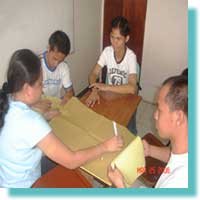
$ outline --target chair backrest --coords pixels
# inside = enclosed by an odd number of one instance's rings
[[[141,72],[141,68],[139,64],[137,63],[136,67],[137,75],[137,81],[138,93],[141,89],[142,90],[140,83]]]

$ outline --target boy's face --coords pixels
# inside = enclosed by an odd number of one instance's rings
[[[66,55],[61,52],[57,51],[57,49],[53,49],[55,50],[50,50],[48,51],[47,60],[49,67],[54,68],[55,68],[62,62],[63,62],[66,57]]]
[[[154,114],[154,118],[156,122],[156,128],[158,129],[159,133],[159,135],[163,138],[169,139],[171,138],[174,131],[174,121],[175,123],[174,116],[174,112],[172,111],[170,111],[169,105],[166,103],[165,98],[169,90],[169,86],[165,85],[167,86],[163,86],[160,91],[157,98],[157,109]]]
[[[113,28],[110,34],[110,38],[111,44],[114,49],[114,51],[118,51],[124,48],[129,38],[129,36],[126,36],[126,37],[120,34],[120,32],[119,28]]]

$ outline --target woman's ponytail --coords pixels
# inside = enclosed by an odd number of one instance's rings
[[[6,81],[3,85],[1,90],[0,91],[0,128],[2,128],[4,124],[5,113],[6,114],[7,112],[9,107],[8,96],[9,92],[10,94],[8,84]]]

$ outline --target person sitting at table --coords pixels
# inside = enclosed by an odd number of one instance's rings
[[[98,91],[107,91],[114,92],[120,94],[135,94],[137,91],[137,65],[136,56],[134,52],[125,45],[129,39],[130,28],[127,19],[121,16],[118,16],[112,20],[111,25],[111,29],[110,38],[111,46],[106,47],[101,54],[99,59],[89,76],[89,81],[90,87],[92,91],[89,97],[87,98],[86,103],[87,106],[93,107],[95,103],[100,103],[100,99]],[[107,66],[107,83],[97,83],[97,80],[104,66]],[[133,116],[132,124],[131,122],[129,130],[136,134],[137,132],[136,127],[135,116]]]
[[[66,33],[62,31],[58,30],[51,34],[49,40],[48,49],[41,54],[39,56],[41,60],[41,64],[43,73],[43,94],[46,96],[58,97],[57,98],[61,99],[61,104],[66,104],[70,100],[73,95],[74,97],[74,91],[71,79],[70,74],[69,68],[67,64],[64,60],[68,55],[70,51],[70,40]],[[43,114],[46,120],[50,120],[60,114],[58,111],[59,110],[51,109],[51,102],[47,100],[42,100],[33,105],[33,108]]]
[[[145,140],[143,140],[144,150],[145,156],[150,156],[165,162],[168,162],[166,168],[169,168],[169,173],[163,173],[160,177],[155,187],[156,188],[188,188],[188,81],[186,76],[182,75],[183,76],[176,76],[168,78],[163,84],[159,92],[157,100],[157,109],[154,115],[156,122],[156,126],[158,130],[161,137],[170,139],[171,143],[171,149],[166,147],[159,147],[148,144]],[[121,188],[125,187],[123,175],[121,173],[117,168],[113,169],[109,165],[108,172],[108,176],[111,182],[117,187]]]
[[[65,61],[64,61],[68,55],[69,55],[71,46],[69,37],[68,36],[65,32],[58,30],[51,34],[51,35],[49,39],[48,49],[45,51],[40,55],[43,74],[43,91],[44,95],[56,97],[61,99],[61,104],[65,104],[70,100],[73,95],[74,97],[74,91],[72,82],[70,76],[70,72],[69,67]],[[63,95],[62,93],[62,88],[64,93]]]
[[[42,91],[42,72],[40,60],[33,52],[27,49],[22,49],[17,51],[12,55],[7,73],[7,82],[4,83],[0,92],[0,187],[15,188],[24,188],[29,187],[41,176],[41,158],[43,153],[54,161],[67,168],[72,169],[79,167],[88,161],[96,158],[106,152],[111,152],[120,150],[123,145],[123,142],[121,138],[115,136],[95,146],[85,149],[74,151],[71,150],[58,139],[45,119],[38,113],[32,110],[31,106],[39,101]]]

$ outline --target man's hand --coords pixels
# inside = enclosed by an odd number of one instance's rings
[[[143,141],[142,139],[143,145],[145,157],[150,156],[151,156],[151,146],[147,141],[143,139]]]
[[[108,91],[109,85],[102,83],[94,83],[90,85],[89,88],[95,88],[101,91]]]
[[[65,90],[65,96],[64,94],[63,98],[61,98],[61,105],[65,105],[74,95],[74,90],[72,86],[71,87],[67,89],[62,89]]]
[[[118,188],[125,188],[124,179],[123,175],[122,174],[119,169],[115,166],[114,170],[111,166],[108,166],[107,175],[110,181]]]
[[[100,98],[97,90],[95,89],[93,89],[93,90],[89,96],[86,100],[86,105],[89,107],[93,107],[97,101],[98,104],[100,104]]]
[[[61,103],[60,104],[64,106],[71,98],[72,97],[67,98],[66,96],[65,98],[61,99]]]

